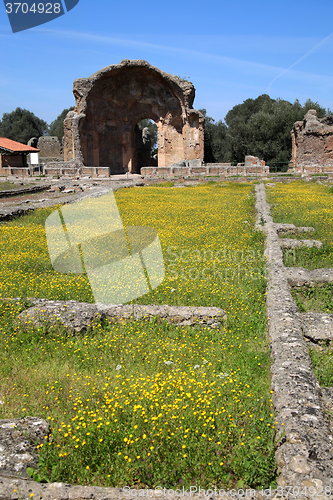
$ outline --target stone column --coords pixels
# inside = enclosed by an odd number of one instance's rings
[[[131,133],[128,131],[124,131],[121,138],[122,156],[122,165],[125,173],[128,169],[128,172],[133,173],[133,154],[134,154],[132,141],[131,138]]]

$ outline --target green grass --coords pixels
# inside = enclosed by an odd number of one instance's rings
[[[300,312],[307,312],[311,311],[322,312],[333,314],[333,284],[327,283],[328,284],[317,285],[319,284],[313,285],[308,284],[300,287],[295,287],[291,290],[295,301],[298,307]]]
[[[293,234],[284,234],[283,237],[301,239],[314,239],[322,241],[323,245],[322,249],[312,248],[298,248],[294,250],[284,249],[284,262],[286,266],[290,266],[303,267],[311,270],[319,268],[333,268],[333,233],[332,229],[333,209],[333,197],[328,186],[324,185],[320,185],[315,182],[296,181],[297,182],[288,185],[278,184],[274,188],[268,187],[266,189],[268,202],[270,203],[274,222],[291,223],[297,226],[308,226],[316,228],[314,232]]]
[[[158,231],[165,261],[166,278],[160,286],[135,302],[150,304],[209,305],[223,307],[229,318],[214,331],[200,325],[193,328],[170,325],[164,322],[122,322],[118,324],[98,323],[84,335],[72,336],[60,326],[35,327],[31,323],[19,324],[16,317],[28,304],[3,302],[1,306],[0,341],[1,418],[21,417],[25,415],[42,416],[50,421],[52,433],[40,449],[39,477],[44,480],[96,485],[144,487],[165,486],[238,487],[265,487],[275,484],[274,437],[275,433],[270,386],[270,361],[266,332],[265,305],[266,287],[263,234],[254,230],[254,204],[253,187],[245,184],[204,185],[184,190],[155,188],[117,191],[116,200],[125,225],[142,225],[153,227]],[[60,274],[53,271],[48,256],[43,223],[52,210],[40,210],[0,228],[3,245],[0,251],[2,262],[2,296],[39,296],[94,301],[85,275]]]
[[[333,350],[331,345],[327,346],[323,345],[316,348],[310,348],[309,351],[312,362],[314,373],[321,387],[333,387]],[[333,413],[326,413],[327,416],[332,422],[333,418]]]
[[[24,188],[26,186],[19,185],[15,185],[14,183],[7,181],[9,182],[0,182],[0,191],[8,190],[12,190],[15,191],[15,190]],[[32,186],[34,184],[29,184],[29,186]]]
[[[156,183],[155,185],[155,183],[147,187],[174,187],[174,182],[168,181],[164,181],[166,182]]]
[[[311,270],[322,268],[332,268],[333,264],[333,245],[326,244],[319,248],[308,248],[304,247],[293,249],[283,249],[284,263],[287,267],[300,267]],[[309,234],[303,233],[303,238],[311,239],[313,233]],[[296,236],[288,236],[298,239],[301,239]]]

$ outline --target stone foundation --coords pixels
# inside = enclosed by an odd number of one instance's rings
[[[219,497],[226,500],[246,498],[261,500],[265,498],[276,499],[332,499],[333,483],[333,445],[332,428],[326,418],[324,409],[333,409],[333,388],[321,388],[314,376],[305,338],[314,342],[324,340],[330,341],[333,337],[333,316],[315,313],[299,314],[289,287],[314,282],[333,282],[333,269],[319,269],[312,271],[299,268],[286,268],[283,263],[283,258],[279,234],[288,233],[304,233],[315,229],[306,227],[298,228],[291,224],[274,224],[265,197],[265,187],[261,185],[256,187],[257,199],[257,229],[264,229],[267,237],[265,253],[269,272],[267,295],[268,332],[271,349],[272,364],[271,368],[273,397],[277,431],[277,446],[276,457],[279,473],[277,480],[280,489],[268,493],[249,489],[239,495],[235,489]],[[98,500],[121,500],[125,498],[132,500],[140,496],[165,499],[171,497],[162,494],[161,490],[145,490],[141,495],[129,493],[122,488],[104,488],[87,486],[69,485],[62,483],[43,484],[12,477],[8,469],[6,473],[0,471],[0,499],[5,500],[28,500],[32,498],[36,500],[81,500],[85,499]],[[139,316],[156,316],[155,306],[133,306],[143,308],[138,311]],[[34,308],[42,307],[44,311],[47,304],[57,307],[65,305],[41,299],[35,299]],[[193,499],[215,498],[214,490],[209,495],[193,493]],[[160,306],[163,314],[170,313],[171,306]],[[22,464],[24,460],[20,456],[12,465]],[[97,313],[103,313],[108,306],[101,306]],[[19,444],[23,450],[26,443],[22,440]],[[118,306],[111,306],[112,311],[116,312]],[[200,308],[196,308],[207,316],[207,312]],[[10,426],[13,421],[5,421]],[[11,433],[11,427],[6,428]],[[134,309],[133,317],[137,314]],[[34,450],[30,450],[31,457]]]
[[[226,320],[226,315],[223,310],[215,307],[195,307],[159,305],[149,305],[145,306],[137,305],[117,305],[91,304],[73,301],[53,301],[45,299],[38,299],[32,298],[28,299],[34,306],[27,309],[19,314],[18,318],[21,325],[33,323],[36,326],[48,325],[49,326],[60,324],[69,330],[72,334],[81,333],[93,326],[95,322],[101,321],[105,319],[112,323],[122,320],[136,320],[147,319],[150,321],[155,318],[183,326],[193,326],[202,324],[213,328],[217,327],[221,321]]]
[[[181,177],[210,176],[226,176],[249,175],[265,175],[269,173],[269,167],[264,165],[259,165],[257,166],[252,164],[245,166],[244,164],[236,166],[231,166],[231,164],[207,164],[203,166],[192,167],[190,166],[173,166],[161,168],[155,167],[145,167],[141,168],[141,175],[149,178],[160,177]]]
[[[49,433],[49,426],[48,422],[41,418],[33,417],[27,417],[18,419],[0,419],[0,477],[5,476],[15,478],[29,478],[26,470],[29,466],[37,470],[38,464],[38,460],[37,445],[44,443],[44,439]],[[1,497],[1,491],[0,489],[0,499]]]

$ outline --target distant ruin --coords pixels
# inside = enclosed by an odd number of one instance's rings
[[[298,172],[302,172],[306,171],[313,172],[333,172],[333,116],[326,116],[318,120],[316,110],[311,109],[306,114],[303,121],[296,121],[291,132],[292,138],[292,162]]]
[[[250,175],[265,175],[269,174],[269,166],[266,165],[264,160],[261,160],[257,157],[249,155],[245,157],[245,163],[237,163],[235,166],[230,163],[206,163],[203,165],[196,165],[189,161],[181,161],[164,168],[146,167],[141,168],[141,175],[152,178],[161,176],[164,177],[191,177],[199,175],[200,176],[218,176],[223,177],[227,176]]]
[[[54,136],[41,136],[38,140],[36,148],[40,149],[39,158],[41,164],[45,164],[51,161],[63,161],[63,156],[61,152],[61,146],[58,137]]]
[[[180,161],[188,161],[196,165],[202,165],[204,150],[204,116],[192,108],[195,93],[194,84],[164,72],[142,60],[124,60],[119,64],[106,67],[89,77],[75,80],[73,91],[76,101],[75,110],[68,113],[64,123],[64,138],[63,151],[65,163],[69,161],[76,167],[89,167],[100,170],[109,170],[104,174],[139,173],[143,162],[150,165],[150,160],[138,147],[137,130],[136,126],[143,118],[155,121],[158,131],[158,167],[167,167]]]

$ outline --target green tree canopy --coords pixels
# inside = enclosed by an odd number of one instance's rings
[[[37,117],[30,111],[18,107],[13,111],[9,113],[4,113],[1,121],[0,122],[0,136],[26,144],[32,137],[39,137],[46,134],[48,130],[48,126],[45,121]]]
[[[58,116],[50,125],[49,130],[49,135],[52,136],[57,136],[61,145],[62,140],[64,133],[64,123],[63,125],[64,119],[65,119],[68,112],[74,110],[74,106],[72,106],[72,107],[64,109]]]
[[[157,153],[158,141],[157,125],[156,124],[153,120],[148,119],[144,119],[137,123],[140,130],[142,130],[146,127],[148,128],[150,136],[151,142],[151,155]]]
[[[224,124],[221,120],[216,123],[213,118],[207,116],[205,109],[200,110],[205,116],[205,162],[224,162],[243,163],[246,155],[257,156],[271,166],[286,164],[290,161],[292,145],[290,133],[295,122],[303,119],[309,109],[316,109],[318,117],[320,118],[331,112],[309,99],[302,106],[298,100],[293,103],[280,99],[273,99],[264,94],[255,99],[248,99],[241,104],[236,105],[227,113]]]
[[[325,116],[326,112],[319,104],[308,99],[303,106],[296,100],[293,104],[287,101],[280,99],[271,99],[268,95],[264,94],[255,99],[248,99],[241,104],[234,107],[226,115],[225,120],[228,126],[228,133],[231,146],[231,157],[233,161],[240,162],[244,162],[245,155],[253,155],[265,160],[267,164],[271,165],[289,161],[291,157],[291,151],[292,145],[290,132],[295,121],[303,120],[304,116],[309,109],[316,109],[319,118]]]
[[[229,162],[231,157],[229,136],[228,135],[228,129],[225,123],[221,119],[217,122],[211,117],[207,115],[207,110],[203,108],[199,110],[205,116],[204,133],[204,159],[206,163]]]

